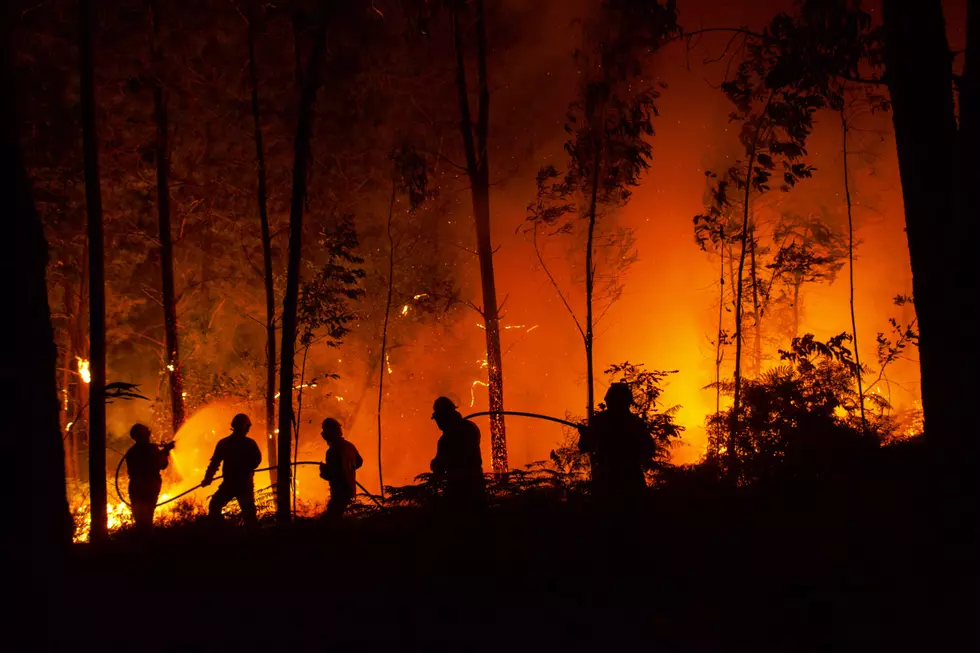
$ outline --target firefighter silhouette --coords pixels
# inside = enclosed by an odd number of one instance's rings
[[[154,511],[160,494],[162,483],[161,471],[169,466],[169,452],[175,447],[173,442],[160,446],[150,441],[151,431],[146,425],[138,423],[131,428],[130,436],[136,443],[127,450],[125,457],[129,479],[129,496],[136,530],[144,533],[152,530]]]
[[[261,452],[256,442],[247,436],[252,424],[247,415],[237,414],[231,422],[232,434],[218,441],[201,485],[205,487],[211,484],[219,467],[222,466],[222,481],[209,503],[208,515],[214,520],[220,521],[223,507],[233,499],[237,500],[247,527],[253,527],[257,524],[254,494],[254,473],[261,463]]]
[[[353,501],[357,491],[356,472],[363,464],[363,460],[355,446],[344,438],[342,426],[336,419],[328,418],[322,422],[321,435],[328,445],[325,460],[320,466],[320,477],[329,482],[330,496],[324,516],[332,522],[341,519]]]
[[[485,504],[486,496],[485,479],[483,473],[480,443],[481,434],[479,428],[471,421],[464,419],[454,403],[448,397],[439,397],[434,401],[432,418],[442,432],[437,445],[437,453],[430,466],[434,476],[443,486],[443,497],[449,505],[461,509],[473,509],[481,507]]]
[[[599,497],[604,499],[635,497],[646,489],[645,470],[655,454],[655,443],[645,422],[630,410],[633,403],[632,391],[626,383],[614,383],[609,388],[604,398],[606,409],[595,414],[588,425],[580,428],[579,450],[589,454],[591,459],[593,492]]]

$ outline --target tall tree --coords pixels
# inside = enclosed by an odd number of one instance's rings
[[[80,59],[81,99],[88,238],[90,345],[89,361],[90,369],[89,420],[89,474],[91,519],[90,538],[93,542],[107,539],[106,446],[106,411],[105,407],[106,357],[104,250],[102,201],[100,184],[95,106],[93,50],[94,15],[90,0],[83,0],[79,3],[80,19]]]
[[[390,368],[388,364],[388,338],[389,322],[395,282],[396,251],[401,243],[401,236],[396,239],[393,229],[393,222],[395,203],[399,192],[406,193],[408,200],[408,211],[416,211],[431,194],[427,189],[428,177],[426,162],[423,156],[411,148],[404,146],[399,150],[390,154],[393,166],[392,184],[386,223],[386,234],[388,245],[388,265],[386,298],[384,307],[380,356],[378,366],[380,370],[376,416],[377,422],[377,455],[380,497],[384,498],[384,489],[382,467],[382,413],[384,394],[384,379]]]
[[[280,380],[278,461],[289,461],[291,445],[289,435],[292,431],[294,413],[292,403],[300,276],[303,236],[303,221],[307,192],[307,173],[310,157],[314,104],[319,85],[326,45],[326,0],[317,0],[312,27],[313,45],[305,72],[302,77],[302,90],[295,136],[292,187],[290,210],[290,226],[287,282],[283,300]],[[291,520],[290,499],[291,471],[288,466],[279,467],[276,487],[278,523],[287,523]]]
[[[636,259],[631,232],[622,229],[601,234],[599,222],[602,215],[625,204],[650,162],[652,149],[647,139],[653,135],[653,120],[657,113],[656,103],[661,85],[643,81],[643,60],[676,32],[676,14],[672,3],[661,4],[628,0],[605,0],[598,18],[586,33],[584,48],[576,54],[577,63],[584,74],[584,84],[569,109],[565,128],[571,137],[565,145],[569,167],[562,178],[553,166],[547,166],[538,173],[538,204],[530,209],[534,230],[541,223],[554,227],[561,233],[573,233],[575,224],[566,217],[577,213],[584,224],[584,243],[585,318],[581,324],[559,289],[559,295],[575,321],[584,343],[586,363],[587,415],[591,419],[595,408],[593,345],[596,319],[597,243],[602,239],[605,246],[614,250],[615,271],[606,277],[613,282],[607,293],[613,302],[619,295],[618,276]]]
[[[464,0],[450,0],[449,7],[456,64],[456,76],[460,113],[460,129],[465,153],[467,174],[469,178],[476,231],[482,294],[482,313],[486,337],[491,446],[492,471],[501,475],[508,469],[505,421],[501,413],[504,409],[504,398],[499,308],[497,300],[493,263],[491,228],[489,157],[488,144],[490,98],[487,70],[487,40],[483,0],[473,0],[476,41],[478,105],[475,121],[471,112],[460,14],[468,3]]]
[[[270,474],[273,484],[277,483],[277,444],[275,434],[276,329],[275,322],[275,297],[273,281],[271,242],[268,212],[265,159],[258,90],[258,78],[255,45],[257,19],[254,2],[249,1],[247,12],[247,38],[249,58],[249,73],[251,104],[257,168],[257,199],[261,233],[263,260],[263,277],[265,292],[266,318],[267,356],[265,397],[266,421],[266,436],[268,459]]]
[[[169,128],[164,83],[164,70],[160,32],[159,0],[148,0],[152,29],[151,50],[153,99],[156,130],[156,168],[161,275],[161,296],[164,315],[165,349],[164,362],[169,381],[172,428],[175,436],[184,421],[183,372],[179,356],[177,308],[177,301],[174,288],[174,275],[169,178],[170,174],[170,149],[168,139]]]
[[[978,146],[978,51],[980,47],[980,10],[975,2],[968,3],[967,46],[963,75],[956,81],[959,92],[959,113],[957,117],[950,53],[941,0],[928,0],[910,5],[896,0],[883,1],[885,81],[890,94],[904,204],[916,312],[920,329],[919,352],[926,437],[950,453],[976,445],[976,438],[968,437],[968,409],[977,392],[976,349],[967,345],[979,305],[974,290],[978,285],[978,273],[974,262],[977,238],[978,192],[980,169]]]
[[[4,257],[3,272],[10,305],[17,307],[17,317],[8,321],[12,331],[7,337],[9,358],[0,374],[7,401],[17,409],[10,411],[12,432],[22,433],[29,442],[26,454],[30,459],[23,483],[30,483],[30,535],[31,561],[37,571],[50,575],[55,552],[66,550],[71,541],[73,526],[66,495],[62,438],[59,422],[56,376],[56,355],[46,284],[48,250],[42,226],[31,194],[32,188],[21,154],[14,101],[15,97],[9,34],[15,20],[12,12],[3,11],[4,25],[0,27],[0,81],[6,90],[0,102],[0,140],[0,181],[8,201],[5,211],[12,238],[11,256]],[[80,25],[84,26],[89,16],[89,3],[83,0],[80,4]],[[32,583],[40,594],[46,585]]]

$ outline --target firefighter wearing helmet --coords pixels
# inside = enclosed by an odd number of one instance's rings
[[[210,500],[208,512],[210,518],[217,521],[221,520],[222,509],[232,500],[237,500],[247,527],[254,527],[257,523],[254,496],[254,473],[261,463],[262,457],[258,445],[247,435],[251,427],[251,422],[247,415],[237,414],[231,422],[232,434],[218,441],[201,485],[206,488],[213,481],[218,468],[222,466],[222,482]]]
[[[645,472],[655,453],[655,443],[645,422],[630,410],[633,403],[632,391],[628,384],[620,382],[611,384],[604,398],[605,409],[594,415],[588,426],[580,427],[579,450],[590,455],[591,462],[593,491],[600,499],[624,498],[635,497],[643,492],[646,487]]]
[[[449,505],[462,510],[471,510],[483,506],[485,502],[485,481],[483,473],[480,443],[481,436],[479,428],[472,422],[463,418],[453,401],[446,397],[439,397],[434,401],[432,418],[442,432],[437,445],[437,453],[430,466],[434,476],[443,486],[443,497]]]

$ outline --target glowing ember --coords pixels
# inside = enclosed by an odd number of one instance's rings
[[[91,384],[90,361],[76,357],[78,368],[78,372],[82,380],[86,384]]]
[[[475,387],[479,386],[488,387],[487,383],[480,380],[475,380],[471,385],[471,400],[470,407],[473,407],[475,403]]]

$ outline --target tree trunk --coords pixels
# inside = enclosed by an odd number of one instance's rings
[[[86,194],[89,276],[90,360],[90,381],[88,441],[90,500],[91,518],[90,541],[98,542],[107,539],[106,434],[106,419],[105,396],[106,372],[105,305],[103,219],[98,160],[98,145],[96,128],[92,42],[94,25],[92,8],[89,0],[81,0],[80,5],[80,66],[83,143]]]
[[[326,46],[325,0],[321,0],[317,5],[317,16],[314,28],[314,44],[302,85],[303,89],[299,109],[294,147],[294,159],[290,219],[289,253],[286,288],[283,302],[279,416],[278,461],[287,461],[287,466],[280,467],[276,485],[277,507],[277,521],[283,525],[291,520],[290,501],[291,471],[288,466],[291,444],[289,435],[292,429],[293,417],[292,392],[297,325],[298,301],[302,247],[302,224],[307,192],[307,170],[310,157],[314,102],[319,85],[320,74]]]
[[[383,325],[381,348],[379,363],[380,370],[377,407],[377,432],[378,436],[377,453],[377,458],[379,478],[379,494],[384,500],[384,490],[382,468],[382,416],[384,379],[388,369],[387,362],[387,340],[390,311],[392,302],[395,246],[391,228],[392,224],[393,211],[396,197],[396,185],[393,179],[387,224],[387,233],[389,248],[389,266],[387,284],[387,292]]]
[[[600,173],[601,150],[596,146],[592,164],[591,193],[589,211],[589,221],[587,235],[586,264],[586,325],[584,337],[587,367],[587,415],[590,424],[594,413],[595,402],[594,391],[594,366],[593,345],[594,341],[593,308],[594,274],[593,250],[597,208],[598,188]]]
[[[716,335],[716,357],[715,361],[716,373],[716,414],[720,413],[721,393],[721,371],[723,351],[722,341],[725,286],[724,227],[720,227],[719,232],[719,257],[720,261],[719,278],[720,289],[719,296],[718,325]]]
[[[257,197],[261,231],[264,268],[264,279],[266,306],[267,360],[267,380],[265,400],[266,420],[266,441],[270,476],[274,486],[277,481],[277,447],[275,433],[275,390],[276,368],[275,317],[275,300],[273,279],[270,230],[267,207],[267,197],[266,174],[258,92],[258,80],[255,47],[256,20],[252,2],[249,7],[247,38],[249,54],[249,71],[251,90],[251,99],[257,167]]]
[[[762,359],[763,355],[761,329],[762,312],[759,299],[758,274],[756,253],[757,243],[757,238],[755,232],[755,226],[753,225],[752,230],[750,262],[750,281],[752,285],[753,305],[753,330],[754,334],[753,353],[753,376],[757,378],[761,375]]]
[[[976,355],[967,332],[976,316],[976,295],[962,290],[976,287],[976,271],[969,266],[975,255],[976,239],[968,236],[976,216],[965,210],[958,212],[954,194],[965,184],[957,182],[956,148],[957,130],[954,112],[950,58],[940,0],[908,3],[896,0],[883,1],[884,10],[886,78],[890,93],[906,219],[906,229],[913,279],[913,292],[920,331],[919,349],[922,399],[926,438],[947,452],[958,449],[969,430],[965,413],[975,396],[976,381],[969,378],[977,368],[962,357]],[[965,179],[966,186],[977,186],[977,179]]]
[[[486,35],[483,0],[475,0],[479,91],[475,143],[470,110],[461,30],[455,4],[450,7],[457,72],[456,76],[460,108],[460,128],[467,160],[467,170],[470,181],[480,267],[487,352],[492,467],[496,474],[506,473],[508,467],[505,424],[502,412],[504,408],[502,362],[500,343],[499,308],[497,303],[493,264],[493,255],[490,224],[489,171],[487,140],[489,120],[489,94],[486,65]]]
[[[48,581],[59,581],[59,565],[71,542],[73,526],[66,496],[62,437],[60,428],[56,370],[57,358],[48,300],[46,277],[48,254],[43,228],[33,201],[31,185],[21,154],[14,108],[14,79],[10,57],[8,31],[14,23],[12,12],[0,11],[6,25],[0,25],[0,82],[5,90],[0,99],[0,149],[0,182],[6,202],[7,224],[13,235],[3,262],[7,305],[17,310],[6,323],[11,330],[5,338],[7,356],[2,374],[6,405],[15,408],[7,413],[9,432],[26,444],[28,461],[22,459],[23,475],[17,474],[18,487],[29,488],[30,542],[22,548],[31,548],[32,573]],[[82,76],[83,100],[92,100],[84,89],[92,90],[91,76],[84,73],[85,64],[91,62],[90,38],[87,1],[80,2],[80,21],[83,34]],[[31,582],[32,594],[29,600],[50,601],[56,599],[46,582]],[[90,120],[84,123],[87,127],[94,125],[94,108]]]
[[[856,315],[854,295],[854,235],[851,196],[849,186],[847,153],[847,143],[848,125],[843,107],[840,111],[842,131],[843,165],[843,171],[845,195],[847,209],[848,227],[849,295],[849,304],[851,321],[857,385],[861,420],[862,433],[867,433],[867,428],[864,400],[864,394],[858,337],[856,326]]]
[[[184,406],[182,384],[182,372],[178,348],[178,327],[174,283],[173,248],[170,219],[168,117],[164,94],[162,57],[159,32],[159,11],[158,0],[150,0],[149,4],[153,35],[151,47],[151,56],[154,69],[152,79],[153,86],[154,114],[157,136],[156,168],[161,266],[161,284],[166,350],[164,360],[168,375],[171,403],[173,436],[177,433],[184,421]]]

